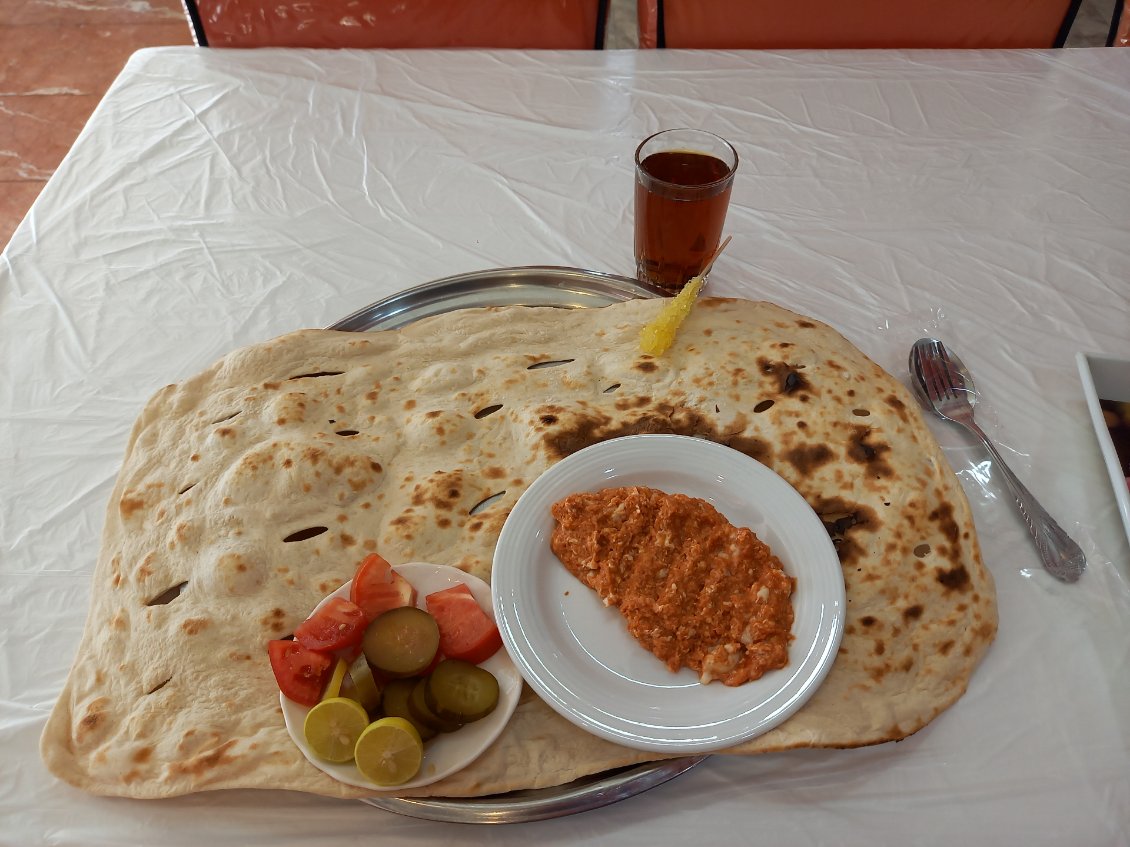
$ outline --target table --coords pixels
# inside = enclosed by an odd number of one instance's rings
[[[0,842],[70,844],[540,843],[957,844],[1125,844],[1130,822],[1130,552],[1084,405],[1073,354],[1083,350],[1130,358],[1130,51],[1100,49],[998,52],[592,52],[588,53],[223,51],[163,47],[134,54],[0,259],[0,669]],[[301,327],[323,326],[396,290],[451,274],[500,266],[565,265],[630,274],[632,153],[638,140],[659,127],[704,126],[732,139],[742,158],[727,229],[735,237],[710,281],[714,293],[768,299],[828,322],[900,379],[910,343],[921,334],[938,333],[963,355],[984,393],[984,421],[1014,467],[1087,552],[1091,567],[1078,585],[1064,586],[1047,577],[999,479],[989,475],[985,452],[940,422],[930,422],[968,493],[999,594],[1001,632],[963,698],[924,730],[900,743],[849,751],[802,751],[745,759],[717,758],[644,795],[584,815],[489,830],[413,820],[352,803],[272,791],[221,792],[147,803],[90,797],[51,778],[39,762],[38,737],[80,639],[104,510],[133,420],[152,391],[197,372],[230,349]]]

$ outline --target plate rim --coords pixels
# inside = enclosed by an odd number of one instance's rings
[[[1130,360],[1105,354],[1081,352],[1076,352],[1076,361],[1088,414],[1111,486],[1126,538],[1130,542],[1130,492],[1125,484],[1120,462],[1110,432],[1106,427],[1100,403],[1104,399],[1099,393],[1123,393],[1116,389],[1108,389],[1103,377],[1114,371],[1130,373]],[[1125,377],[1126,392],[1130,395],[1130,377]]]
[[[492,579],[491,587],[496,619],[508,651],[525,680],[553,710],[582,729],[610,741],[650,752],[673,754],[701,754],[727,749],[765,733],[794,715],[821,686],[832,668],[843,633],[846,615],[846,589],[838,557],[815,512],[795,488],[766,465],[727,446],[709,440],[673,434],[637,434],[603,441],[580,450],[552,466],[521,495],[502,529],[492,565],[492,574],[503,573],[503,581]],[[655,732],[631,734],[611,728],[607,722],[591,717],[598,709],[595,703],[567,706],[564,700],[581,698],[562,695],[565,684],[557,680],[540,658],[532,662],[521,643],[516,642],[514,630],[520,630],[532,651],[534,639],[525,638],[525,631],[510,610],[519,601],[509,589],[507,563],[497,564],[500,549],[506,556],[507,546],[531,531],[524,514],[542,495],[547,479],[553,483],[566,467],[612,450],[648,449],[649,444],[673,440],[692,450],[715,453],[715,458],[733,459],[748,468],[759,468],[758,474],[789,491],[796,507],[801,508],[802,520],[820,532],[811,535],[823,558],[818,567],[827,569],[831,595],[816,601],[821,609],[811,647],[805,653],[797,672],[803,672],[799,690],[773,710],[769,718],[755,722],[741,731],[728,733],[725,737],[692,742],[671,740]],[[795,673],[767,698],[772,702],[788,689]],[[612,474],[612,461],[609,457],[605,474]],[[607,716],[610,709],[598,710]],[[815,653],[814,664],[808,660]]]

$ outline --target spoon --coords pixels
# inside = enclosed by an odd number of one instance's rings
[[[1033,536],[1044,567],[1054,578],[1070,583],[1078,580],[1086,566],[1085,556],[1078,546],[1038,502],[1008,466],[995,446],[974,419],[974,407],[977,395],[972,377],[959,358],[936,339],[921,338],[912,347],[909,358],[912,387],[921,401],[942,419],[959,424],[977,436],[984,444],[1017,502],[1020,512]]]

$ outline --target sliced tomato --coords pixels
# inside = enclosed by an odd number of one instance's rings
[[[501,635],[496,625],[480,606],[467,585],[462,584],[427,595],[425,601],[428,611],[436,619],[440,632],[440,651],[445,657],[478,664],[491,657],[502,645]]]
[[[276,680],[283,694],[290,699],[304,706],[313,706],[319,701],[325,683],[330,673],[333,660],[330,656],[310,650],[293,640],[273,640],[268,642],[268,651],[271,664]]]
[[[309,649],[320,652],[328,652],[352,648],[360,642],[369,623],[369,619],[364,610],[353,602],[341,597],[334,597],[319,608],[310,617],[297,627],[294,633],[295,640]]]
[[[387,561],[377,554],[370,554],[360,563],[354,576],[350,591],[350,600],[363,609],[371,621],[381,614],[393,608],[416,605],[416,589],[403,577],[395,571]]]

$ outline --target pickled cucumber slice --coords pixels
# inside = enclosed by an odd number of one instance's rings
[[[412,722],[418,726],[422,724],[429,727],[435,733],[446,733],[455,732],[465,724],[465,721],[444,719],[439,716],[428,706],[426,692],[428,684],[428,677],[418,681],[411,692],[408,701],[408,708],[411,716]]]
[[[415,727],[406,719],[395,717],[385,717],[368,725],[357,740],[354,753],[356,767],[361,774],[379,786],[391,786],[403,784],[417,774],[421,766],[423,757],[423,743]]]
[[[428,678],[424,692],[426,705],[438,718],[449,721],[467,723],[481,719],[493,711],[499,700],[499,687],[497,679],[486,669],[461,660],[444,659],[436,667]]]
[[[342,694],[356,700],[369,712],[375,712],[381,705],[381,691],[365,656],[361,655],[350,664],[347,679],[352,684],[348,693],[342,688]]]
[[[381,614],[366,629],[363,640],[364,654],[373,667],[385,673],[397,676],[410,676],[420,673],[432,662],[439,647],[439,630],[435,619],[427,612],[419,608],[406,606],[392,609]]]
[[[410,697],[419,680],[415,678],[407,678],[390,681],[382,691],[381,706],[385,716],[402,718],[412,723],[417,730],[422,740],[426,742],[437,735],[437,730],[426,723],[414,718],[409,702]]]

